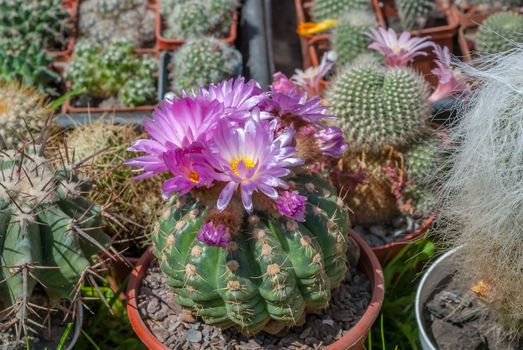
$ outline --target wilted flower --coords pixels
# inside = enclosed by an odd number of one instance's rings
[[[279,197],[276,201],[276,206],[280,214],[287,217],[292,218],[296,220],[301,222],[305,221],[305,206],[307,202],[307,197],[300,195],[298,191],[282,191]]]
[[[323,154],[335,158],[340,158],[344,153],[347,150],[348,146],[346,145],[342,131],[337,127],[327,127],[327,128],[320,130],[314,134],[317,143]]]
[[[214,135],[210,148],[212,153],[208,160],[217,171],[216,180],[227,182],[218,199],[217,208],[221,211],[226,208],[238,186],[240,186],[241,196],[244,207],[249,212],[253,211],[252,197],[253,191],[260,191],[274,200],[278,197],[277,187],[286,188],[286,183],[280,178],[288,175],[291,171],[287,168],[304,163],[301,158],[295,158],[297,151],[291,144],[294,137],[294,131],[289,129],[281,133],[275,138],[274,123],[270,124],[266,121],[259,121],[249,118],[243,127],[231,127],[230,123],[224,120],[219,123]]]
[[[401,33],[398,38],[397,34],[391,27],[387,30],[381,27],[377,29],[371,29],[369,33],[365,33],[375,41],[369,45],[369,48],[377,51],[384,55],[385,59],[384,62],[387,66],[396,67],[400,67],[405,66],[413,61],[414,58],[418,56],[427,56],[426,52],[420,51],[426,48],[430,47],[434,44],[425,37],[421,38],[411,37],[410,33],[406,32]]]
[[[449,50],[447,47],[442,47],[435,44],[433,50],[436,55],[436,65],[438,66],[431,71],[438,79],[438,85],[436,89],[429,98],[429,103],[434,103],[442,99],[464,91],[466,88],[465,84],[459,80],[459,76],[457,72],[453,71],[450,65],[451,61]]]
[[[204,224],[200,230],[197,235],[197,239],[202,242],[212,246],[226,247],[231,241],[231,237],[229,229],[223,225],[219,224],[215,225],[211,222],[209,222]]]

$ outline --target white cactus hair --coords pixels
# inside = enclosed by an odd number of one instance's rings
[[[451,246],[461,246],[457,253],[457,278],[471,285],[483,280],[489,288],[489,304],[499,314],[504,335],[521,336],[523,321],[523,64],[523,46],[518,46],[503,54],[483,58],[472,66],[457,64],[475,83],[475,91],[458,113],[460,120],[449,134],[454,144],[445,168],[449,170],[442,182],[439,194],[442,217],[447,223],[443,233],[444,240]]]

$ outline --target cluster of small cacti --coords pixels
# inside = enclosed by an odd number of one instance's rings
[[[183,90],[188,91],[235,76],[241,73],[242,65],[242,57],[239,51],[216,38],[208,37],[189,39],[180,49],[175,52],[172,60],[173,64],[172,79],[172,90],[178,92]]]
[[[121,105],[132,107],[146,104],[154,101],[156,90],[155,75],[158,70],[157,62],[151,56],[135,54],[132,43],[128,41],[116,41],[104,47],[87,41],[77,43],[70,63],[66,70],[66,78],[71,81],[73,89],[80,89],[87,95],[94,98],[103,99],[118,96]]]
[[[336,19],[345,13],[350,11],[361,10],[370,10],[370,0],[313,0],[312,12],[311,14],[314,21],[319,22],[329,19]]]
[[[395,5],[398,11],[399,18],[401,23],[402,29],[408,31],[416,29],[423,28],[426,22],[429,15],[435,8],[435,0],[395,0]]]
[[[34,88],[27,86],[23,86],[19,83],[13,82],[0,82],[0,136],[9,147],[18,147],[20,143],[32,140],[32,136],[38,134],[46,124],[52,113],[52,110],[46,102],[45,97]]]
[[[169,7],[162,5],[162,14],[165,19],[166,28],[163,33],[167,38],[184,39],[205,35],[211,35],[217,37],[222,37],[226,36],[232,23],[232,13],[238,5],[237,0],[190,0],[176,3]]]
[[[153,9],[149,7],[148,1],[144,0],[85,0],[80,3],[78,23],[80,34],[83,38],[93,43],[105,45],[116,40],[124,40],[132,42],[134,47],[145,47],[153,43],[155,39],[154,34],[154,27],[155,15]]]
[[[523,16],[515,12],[506,11],[494,14],[485,20],[479,28],[478,34],[476,40],[477,48],[480,54],[484,55],[501,53],[514,47],[514,43],[523,43]]]
[[[386,67],[376,63],[349,65],[340,71],[327,95],[327,99],[332,105],[334,114],[340,117],[338,122],[345,134],[352,151],[344,157],[343,170],[349,173],[360,174],[362,178],[346,196],[349,206],[354,213],[353,222],[361,224],[387,223],[403,209],[408,201],[410,211],[418,209],[421,205],[421,197],[414,198],[405,192],[409,185],[419,185],[418,189],[424,189],[426,177],[433,174],[436,161],[434,153],[430,154],[429,145],[434,144],[426,142],[426,136],[431,134],[429,123],[430,111],[427,102],[429,91],[427,84],[423,78],[411,68],[403,67]]]
[[[20,150],[5,149],[0,152],[0,175],[2,182],[0,189],[0,277],[1,299],[8,312],[3,314],[2,325],[23,326],[18,328],[18,333],[22,334],[37,325],[45,329],[46,321],[35,316],[35,310],[39,310],[46,305],[35,305],[31,298],[36,286],[41,285],[40,291],[46,294],[50,305],[57,305],[60,300],[64,299],[76,302],[80,297],[80,288],[84,281],[95,283],[92,275],[97,275],[93,266],[93,256],[106,249],[111,240],[100,228],[101,218],[100,207],[91,205],[81,194],[85,189],[75,176],[76,169],[74,165],[65,164],[59,168],[53,168],[51,160],[42,157],[43,146],[34,143]]]
[[[352,62],[360,55],[368,52],[368,47],[373,40],[366,34],[371,29],[377,27],[377,22],[373,13],[368,11],[355,10],[347,12],[338,19],[337,23],[332,35],[332,47],[336,53],[336,63],[341,66]]]

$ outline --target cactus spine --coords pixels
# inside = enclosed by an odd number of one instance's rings
[[[514,46],[514,43],[523,43],[523,16],[515,12],[506,12],[496,13],[488,18],[479,29],[476,42],[479,53],[484,55],[500,53],[510,49]]]

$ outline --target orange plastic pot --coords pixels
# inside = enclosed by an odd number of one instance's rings
[[[155,28],[155,33],[157,46],[159,50],[173,50],[184,44],[185,40],[181,39],[171,39],[163,37],[164,22],[162,18],[161,13],[160,5],[158,4],[155,8],[156,15]],[[233,20],[227,37],[223,39],[228,45],[233,45],[237,37],[238,29],[238,12],[234,11],[231,16]]]
[[[462,26],[459,28],[458,35],[458,42],[461,52],[461,59],[465,62],[469,63],[472,59],[472,52],[474,48],[474,43],[469,40],[467,40],[466,35],[466,33],[472,30],[472,31],[477,29],[477,26],[473,25],[469,25],[471,26]]]
[[[356,325],[351,329],[340,339],[326,348],[329,350],[363,350],[368,333],[378,316],[380,312],[384,297],[384,282],[382,269],[378,260],[370,247],[354,232],[350,230],[349,234],[359,245],[361,253],[358,266],[363,273],[369,278],[372,288],[372,297],[369,306]],[[141,318],[137,305],[137,299],[140,293],[141,282],[145,275],[147,269],[150,264],[155,258],[152,252],[152,248],[149,248],[139,261],[132,272],[128,287],[127,298],[128,296],[127,311],[130,322],[134,330],[142,342],[151,350],[168,350],[168,348],[160,342],[148,328]]]

